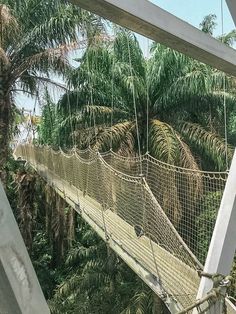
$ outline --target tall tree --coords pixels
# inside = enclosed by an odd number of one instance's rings
[[[77,235],[77,243],[68,254],[65,266],[67,275],[55,292],[54,296],[50,302],[52,314],[63,313],[90,313],[103,314],[107,313],[122,314],[134,313],[147,314],[152,314],[156,313],[160,314],[169,313],[162,302],[155,295],[128,267],[115,253],[111,251],[105,243],[83,222],[79,220],[79,231]]]
[[[199,26],[202,31],[212,36],[213,36],[215,30],[217,25],[216,18],[217,20],[217,16],[214,14],[210,14],[206,16],[205,16]],[[221,41],[225,44],[232,47],[236,40],[236,30],[234,29],[228,33],[222,34],[216,38]]]
[[[42,85],[47,85],[60,86],[50,78],[54,75],[63,76],[71,68],[68,59],[68,52],[77,47],[78,39],[81,29],[84,35],[88,29],[88,37],[93,35],[102,28],[101,20],[96,18],[92,15],[83,11],[78,7],[59,0],[45,1],[39,0],[2,0],[0,6],[0,178],[8,153],[8,147],[10,135],[10,127],[15,100],[18,92],[26,93],[34,96]]]
[[[216,21],[217,17],[215,14],[210,14],[206,16],[205,16],[200,24],[200,29],[205,33],[209,33],[207,34],[213,35],[214,30],[217,25]]]
[[[145,60],[137,39],[130,32],[120,31],[112,44],[106,42],[99,45],[91,46],[80,61],[80,66],[73,73],[69,82],[74,86],[75,90],[64,95],[58,104],[57,111],[57,124],[58,132],[67,136],[64,143],[88,145],[95,145],[98,149],[109,150],[112,141],[113,149],[124,154],[130,154],[137,153],[139,145],[142,153],[146,152],[148,143],[148,149],[154,157],[169,163],[197,169],[200,161],[201,166],[212,166],[218,169],[224,169],[226,165],[226,148],[224,139],[223,116],[223,101],[225,97],[229,111],[235,104],[234,82],[230,77],[225,77],[223,73],[163,46],[158,44],[153,45],[151,59]],[[232,155],[232,149],[229,144],[227,152],[230,159]],[[226,91],[224,91],[224,82],[226,82]],[[139,135],[139,144],[137,140],[137,131]]]

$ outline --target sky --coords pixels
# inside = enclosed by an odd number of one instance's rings
[[[222,35],[221,6],[221,0],[151,0],[149,1],[157,5],[163,9],[196,27],[198,27],[205,16],[209,14],[214,14],[218,17],[216,21],[218,25],[217,26],[214,35]],[[223,27],[224,33],[228,33],[235,28],[232,18],[230,14],[225,0],[223,0]],[[141,36],[139,36],[141,44],[144,48],[144,52],[148,51],[147,50],[148,40]]]
[[[218,26],[216,30],[217,35],[221,34],[221,0],[152,0],[153,3],[159,6],[169,12],[186,21],[194,26],[198,27],[202,20],[205,15],[211,14],[215,14],[218,18],[217,20]],[[235,28],[234,27],[233,21],[228,9],[225,0],[223,0],[223,7],[224,31],[228,32]]]
[[[198,27],[202,20],[205,15],[211,14],[215,14],[217,17],[217,24],[216,30],[214,35],[222,35],[221,6],[221,1],[223,1],[223,26],[224,34],[234,29],[234,24],[225,1],[226,0],[149,0],[159,6],[170,13],[171,13],[194,26]],[[35,101],[27,97],[23,96],[19,96],[17,99],[17,103],[19,107],[23,107],[29,109],[33,109]],[[149,40],[141,36],[138,36],[141,45],[145,54],[149,53],[148,52]],[[36,112],[39,113],[39,108],[37,104]]]

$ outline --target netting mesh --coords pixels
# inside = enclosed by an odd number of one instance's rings
[[[178,232],[181,237],[201,263],[204,263],[213,231],[217,215],[228,174],[227,172],[209,172],[199,171],[173,166],[157,160],[147,154],[142,156],[142,170],[148,185],[156,199]],[[111,166],[120,171],[132,175],[136,175],[140,174],[140,158],[128,158],[117,155],[113,152],[103,154],[103,157]]]
[[[197,171],[175,167],[156,160],[148,155],[142,156],[142,175],[140,171],[140,158],[124,158],[112,152],[100,154],[91,150],[77,151],[73,150],[67,154],[60,150],[56,152],[49,148],[27,145],[19,145],[16,150],[15,155],[28,161],[37,168],[44,169],[45,175],[60,180],[72,193],[74,188],[81,192],[86,202],[91,199],[90,204],[84,207],[90,216],[104,227],[109,236],[119,240],[119,244],[132,256],[155,276],[165,292],[172,296],[183,308],[195,301],[200,279],[197,272],[205,258],[211,237],[227,176],[227,173],[213,173]],[[99,210],[92,211],[93,200],[98,206]]]

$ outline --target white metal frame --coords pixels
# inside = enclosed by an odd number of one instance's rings
[[[40,286],[31,262],[19,230],[3,188],[3,187],[0,181],[0,313],[5,314],[9,313],[20,314],[49,314],[50,312]]]
[[[210,65],[231,75],[236,76],[236,51],[220,42],[209,35],[204,33],[198,29],[171,14],[157,6],[146,0],[70,0],[72,3],[77,4],[81,7],[97,14],[131,30],[143,35],[155,41],[163,44],[198,60]],[[230,2],[234,2],[234,0],[227,0]]]
[[[225,188],[215,226],[207,257],[204,269],[204,272],[208,274],[221,274],[225,276],[229,274],[231,270],[236,248],[236,149],[235,151]],[[199,299],[206,295],[212,288],[213,284],[212,280],[206,277],[202,277],[197,297]],[[215,308],[214,313],[218,313]]]
[[[230,11],[230,12],[236,26],[236,1],[234,0],[226,0],[226,2]]]

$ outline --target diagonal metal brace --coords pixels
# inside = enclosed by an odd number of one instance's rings
[[[21,235],[2,185],[0,181],[0,314],[49,314],[50,312],[40,286],[31,262]]]

